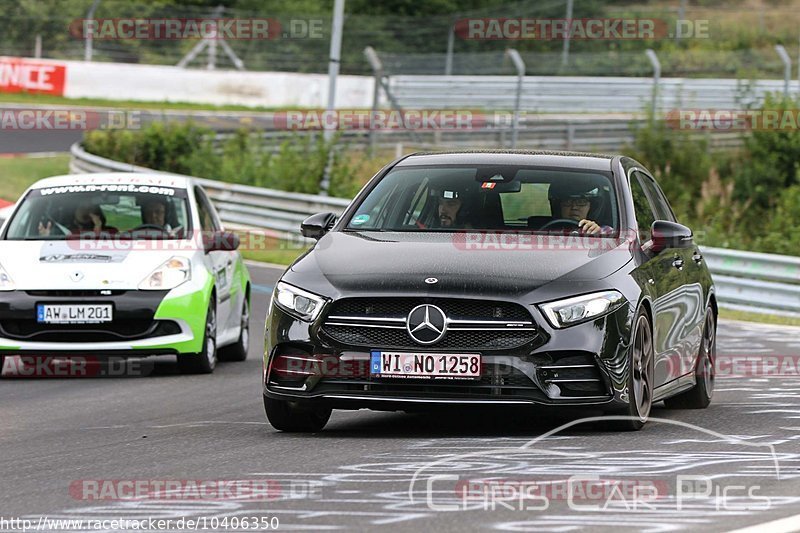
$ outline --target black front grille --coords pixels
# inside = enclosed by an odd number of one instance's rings
[[[415,307],[422,304],[431,304],[440,308],[450,321],[495,321],[492,325],[473,323],[452,324],[442,339],[425,347],[434,350],[461,350],[484,351],[515,349],[531,342],[537,337],[530,313],[522,306],[514,303],[477,300],[430,298],[391,298],[379,299],[353,298],[337,301],[332,305],[322,329],[322,335],[335,344],[348,347],[409,349],[423,346],[410,336],[405,326],[405,320]]]
[[[519,321],[531,321],[531,315],[523,306],[508,302],[498,302],[479,300],[423,298],[389,298],[377,300],[364,298],[351,298],[337,301],[332,305],[329,315],[362,317],[366,318],[375,317],[387,317],[406,318],[413,308],[421,304],[433,304],[442,309],[450,319],[506,320],[510,322]]]
[[[72,298],[79,297],[98,297],[123,295],[128,291],[122,290],[113,290],[107,289],[105,290],[30,290],[25,292],[30,296],[43,297],[68,297]]]
[[[156,337],[177,334],[181,332],[179,325],[173,321],[165,320],[121,320],[108,323],[90,324],[41,324],[34,320],[14,319],[0,320],[0,331],[4,337],[17,340],[48,342],[111,342]]]
[[[450,329],[442,339],[430,348],[439,349],[490,350],[500,350],[516,348],[524,345],[535,338],[535,331],[493,330],[476,331],[472,330],[460,330]],[[406,329],[371,328],[352,326],[324,325],[323,332],[334,342],[349,346],[373,348],[396,348],[419,347],[420,345],[410,338]]]
[[[424,398],[428,397],[443,398],[521,398],[547,401],[546,397],[531,379],[518,369],[505,364],[483,364],[481,378],[477,380],[441,380],[419,379],[378,378],[346,379],[324,378],[313,388],[313,393],[365,393],[376,396],[380,395]]]

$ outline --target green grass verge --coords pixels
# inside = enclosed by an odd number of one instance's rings
[[[292,250],[242,250],[241,253],[244,259],[261,262],[270,263],[288,266],[304,251]]]
[[[774,315],[757,313],[725,309],[720,309],[719,318],[726,319],[753,322],[778,325],[800,326],[800,318],[796,318]]]
[[[31,184],[40,179],[51,176],[69,173],[69,164],[70,156],[65,154],[49,157],[24,157],[0,158],[0,198],[14,203]]]
[[[248,231],[243,229],[234,229],[233,231],[239,235],[240,241],[239,251],[242,255],[244,259],[249,260],[288,266],[298,257],[305,252],[308,248],[304,243],[267,236],[262,230],[252,230],[252,234],[248,235]]]

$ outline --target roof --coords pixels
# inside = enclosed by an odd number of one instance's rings
[[[100,173],[65,175],[50,177],[38,181],[31,186],[32,190],[48,187],[70,185],[109,184],[125,184],[144,185],[163,186],[177,188],[188,188],[190,184],[190,178],[168,174],[113,172],[109,173]]]
[[[611,160],[616,156],[604,154],[564,151],[530,150],[498,150],[471,150],[415,153],[400,161],[396,166],[435,165],[450,165],[454,164],[475,165],[481,165],[485,164],[554,167],[574,168],[607,172],[611,170]]]

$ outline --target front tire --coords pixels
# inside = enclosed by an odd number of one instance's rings
[[[202,349],[200,353],[192,354],[179,354],[177,359],[179,371],[183,374],[209,374],[213,372],[217,363],[217,354],[216,341],[217,327],[215,301],[212,294],[212,300],[207,311]]]
[[[622,420],[613,420],[610,425],[612,429],[620,431],[637,431],[643,428],[649,416],[653,401],[654,365],[654,348],[652,338],[652,328],[647,314],[641,307],[635,316],[631,343],[629,351],[629,368],[627,385],[629,402],[626,408],[610,413],[614,415],[628,417]]]
[[[285,432],[317,432],[323,429],[332,414],[332,409],[305,405],[300,403],[274,399],[264,396],[264,404],[266,415],[270,423],[275,429]]]
[[[702,340],[694,371],[696,383],[692,389],[665,400],[666,407],[672,409],[703,409],[708,407],[713,396],[715,377],[716,340],[716,320],[712,307],[707,307]]]
[[[219,359],[222,361],[241,362],[246,360],[248,354],[250,337],[249,334],[250,308],[249,300],[246,296],[242,305],[240,330],[240,334],[235,344],[221,348],[219,352]]]

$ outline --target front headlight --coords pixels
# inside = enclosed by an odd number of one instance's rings
[[[16,289],[15,285],[11,278],[6,271],[2,265],[0,265],[0,291],[11,291]]]
[[[625,298],[621,293],[615,290],[608,290],[543,304],[539,306],[553,327],[560,329],[602,316],[615,310],[625,303]]]
[[[189,259],[183,257],[175,256],[166,261],[143,280],[139,285],[139,290],[170,290],[191,279],[191,265]]]
[[[319,296],[279,281],[275,289],[274,302],[283,309],[292,314],[305,321],[312,322],[318,317],[321,312],[326,300]]]

